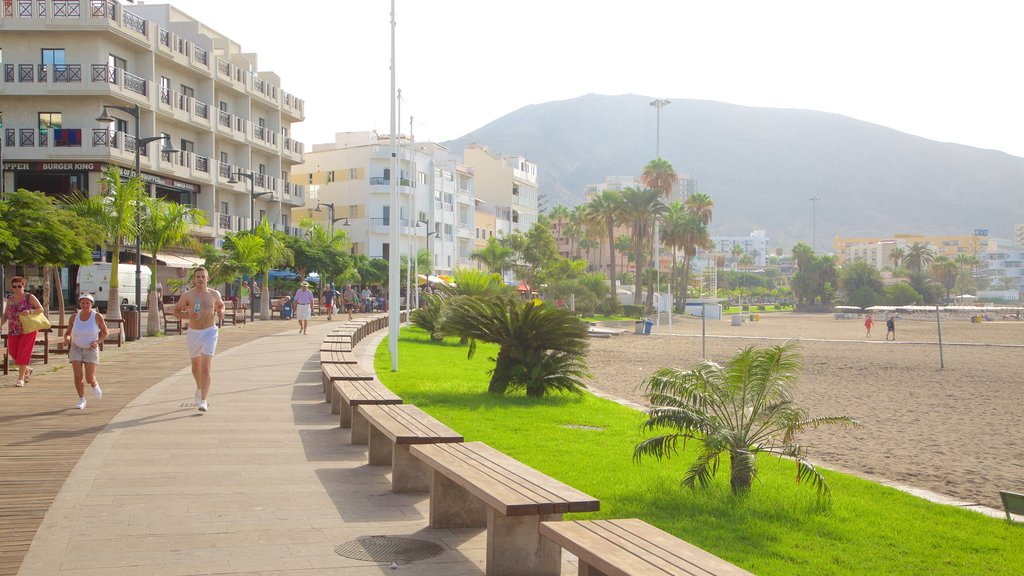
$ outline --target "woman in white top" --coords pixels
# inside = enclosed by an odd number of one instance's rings
[[[73,367],[75,385],[79,398],[76,408],[83,409],[87,406],[84,396],[84,380],[88,381],[92,387],[95,399],[102,398],[102,391],[95,376],[96,368],[99,362],[99,345],[106,337],[108,332],[104,319],[93,307],[95,298],[87,292],[83,292],[79,299],[80,310],[72,317],[70,326],[64,340],[69,350],[69,359]]]

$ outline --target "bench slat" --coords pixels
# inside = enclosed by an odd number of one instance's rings
[[[337,363],[331,363],[327,364],[322,364],[322,370],[324,378],[328,380],[373,380],[374,376],[364,371],[357,364]]]
[[[427,462],[434,469],[471,492],[478,498],[506,516],[553,514],[596,511],[600,508],[598,500],[550,477],[480,442],[418,445],[411,448],[415,456]]]
[[[408,404],[392,404],[390,405],[375,405],[363,406],[359,408],[371,425],[379,430],[394,442],[398,444],[412,444],[446,442],[462,442],[464,437],[414,405]]]
[[[581,563],[595,568],[608,576],[752,576],[752,574],[708,552],[640,520],[633,519],[553,522],[541,522],[539,533],[577,556]]]
[[[332,351],[321,351],[320,356],[320,360],[321,364],[356,364],[358,363],[354,355],[350,352]]]
[[[336,389],[350,405],[357,405],[371,403],[392,403],[397,404],[402,402],[401,398],[382,385],[378,380],[353,380],[351,381],[338,381],[334,383]]]

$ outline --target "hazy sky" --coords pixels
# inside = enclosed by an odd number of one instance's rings
[[[397,42],[397,86],[402,89],[401,127],[407,135],[412,114],[416,140],[450,140],[526,105],[572,98],[590,93],[614,95],[631,93],[670,99],[705,99],[752,106],[810,109],[841,114],[932,139],[996,149],[1024,157],[1024,34],[1020,29],[1024,5],[1012,0],[917,0],[747,1],[633,0],[626,2],[596,2],[592,0],[396,0]],[[334,132],[390,129],[390,0],[175,0],[168,2],[259,55],[260,68],[279,73],[283,89],[306,100],[306,121],[294,127],[294,136],[308,145],[333,140]]]

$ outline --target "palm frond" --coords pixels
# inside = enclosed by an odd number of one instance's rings
[[[712,480],[717,473],[720,465],[721,455],[721,451],[713,450],[703,446],[694,463],[688,468],[681,481],[681,485],[694,490],[698,484],[703,488],[709,486]]]

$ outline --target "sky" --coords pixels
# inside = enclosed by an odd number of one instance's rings
[[[401,89],[401,132],[418,140],[442,141],[457,138],[524,106],[594,94],[640,94],[654,98],[711,100],[756,107],[809,109],[840,114],[935,140],[993,149],[1024,157],[1024,33],[1020,33],[1024,4],[1010,0],[828,0],[723,1],[659,0],[600,2],[591,0],[395,0],[396,87]],[[293,126],[293,136],[307,145],[333,141],[335,132],[374,130],[390,132],[391,80],[391,0],[171,0],[171,4],[259,56],[259,67],[282,77],[282,89],[306,101],[306,121]]]

